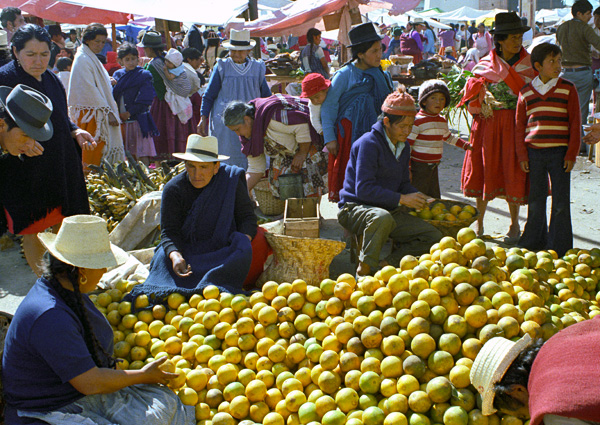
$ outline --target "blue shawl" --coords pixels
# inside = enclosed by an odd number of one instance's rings
[[[252,258],[252,250],[251,243],[247,236],[237,231],[234,216],[236,188],[245,171],[239,167],[222,164],[218,172],[195,200],[182,228],[182,233],[188,236],[188,244],[179,248],[182,255],[192,270],[192,275],[184,278],[179,277],[173,272],[171,259],[167,257],[161,244],[156,248],[150,268],[150,275],[143,284],[135,286],[128,298],[133,299],[142,294],[154,294],[154,303],[160,303],[171,293],[177,292],[187,297],[200,292],[208,285],[216,285],[221,291],[233,293],[243,293],[242,285],[249,271]]]
[[[381,113],[381,107],[386,97],[392,92],[393,88],[389,74],[385,73],[378,67],[374,67],[366,70],[358,70],[363,73],[363,78],[359,83],[355,84],[343,93],[339,100],[338,116],[336,122],[336,126],[344,138],[344,130],[341,124],[342,119],[347,118],[352,124],[352,135],[351,140],[355,141],[365,133],[369,132],[372,125],[376,122],[378,117]]]
[[[129,72],[124,69],[117,70],[113,76],[118,82],[113,88],[113,96],[119,106],[121,97],[122,97],[127,111],[131,114],[131,118],[135,119],[139,124],[143,137],[159,136],[159,132],[149,111],[151,105],[156,94],[152,82],[152,74],[139,66]]]

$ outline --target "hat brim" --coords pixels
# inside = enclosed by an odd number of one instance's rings
[[[491,379],[489,381],[487,386],[482,394],[482,414],[486,416],[490,415],[498,411],[493,407],[495,395],[494,387],[496,383],[500,382],[510,366],[523,350],[532,344],[534,341],[529,334],[526,334],[521,338],[511,347],[497,364],[492,363],[487,365],[481,365],[485,368],[480,372],[483,374],[491,375]],[[493,365],[493,370],[488,367]]]
[[[57,250],[55,243],[56,243],[57,234],[47,232],[45,233],[39,233],[38,237],[40,241],[52,256],[63,262],[80,268],[95,269],[109,268],[118,266],[126,262],[129,256],[124,250],[111,243],[109,252],[92,254],[72,253],[66,254]]]
[[[222,44],[223,47],[228,50],[248,50],[253,49],[256,45],[256,40],[251,39],[250,41],[250,45],[244,46],[239,46],[233,45],[228,41],[224,41]]]
[[[177,158],[183,160],[187,161],[200,162],[218,162],[227,160],[231,157],[224,155],[220,155],[216,158],[206,155],[189,153],[173,153],[172,155]]]
[[[142,40],[135,46],[145,48],[159,48],[164,49],[166,46],[166,44],[162,43],[158,45],[145,45]]]
[[[532,28],[528,26],[524,26],[518,29],[504,30],[501,30],[503,29],[497,30],[493,29],[489,31],[491,35],[501,34],[499,35],[506,34],[521,34],[526,32],[530,30]]]
[[[373,43],[377,41],[382,41],[385,36],[376,35],[376,36],[366,40],[359,42],[360,43],[351,44],[347,47],[352,47],[367,43]]]
[[[0,101],[7,111],[10,116],[21,130],[28,136],[37,141],[46,141],[52,138],[53,134],[53,126],[49,118],[44,126],[40,128],[33,126],[20,118],[19,116],[14,114],[7,105],[6,100],[13,88],[4,86],[0,88]]]

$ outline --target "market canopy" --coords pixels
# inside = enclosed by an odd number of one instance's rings
[[[556,22],[567,16],[571,13],[571,8],[560,8],[558,9],[542,9],[536,12],[535,17],[536,22]]]
[[[468,6],[464,6],[460,8],[449,12],[437,14],[434,18],[445,21],[457,22],[470,21],[474,21],[481,17],[481,16],[486,15],[489,11],[474,9]]]
[[[411,11],[403,15],[393,16],[390,15],[388,10],[384,9],[380,9],[365,13],[369,20],[378,23],[384,23],[387,25],[396,25],[405,26],[413,18],[421,17],[432,27],[440,29],[450,29],[451,27],[447,25],[423,15],[424,14]]]
[[[98,8],[77,4],[70,4],[52,0],[2,0],[2,7],[16,7],[29,14],[53,21],[74,24],[86,25],[92,22],[98,22],[104,24],[116,23],[117,24],[126,24],[129,20],[128,13],[104,10],[102,6]]]

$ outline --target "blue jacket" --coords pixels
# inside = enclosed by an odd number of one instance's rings
[[[125,108],[131,115],[135,119],[138,114],[148,111],[156,94],[152,82],[152,74],[148,71],[138,67],[134,70],[130,71],[138,75],[129,82],[125,84],[117,84],[113,89],[113,94],[118,105],[122,95]],[[126,74],[126,70],[123,68],[116,71],[113,76],[118,83]]]
[[[393,154],[385,137],[385,130],[381,121],[377,121],[372,127],[371,131],[360,137],[352,146],[349,161],[347,166],[343,188],[340,192],[340,201],[338,205],[341,209],[345,203],[349,202],[383,208],[390,210],[395,209],[399,204],[401,194],[407,194],[417,192],[416,188],[411,185],[409,171],[410,146],[407,141],[403,150],[398,160]]]

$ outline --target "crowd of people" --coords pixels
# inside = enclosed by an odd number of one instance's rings
[[[221,58],[216,40],[224,35],[211,31],[204,35],[195,25],[167,51],[163,33],[151,30],[142,33],[137,45],[123,41],[113,53],[103,24],[91,24],[73,38],[56,29],[24,23],[18,9],[5,8],[0,16],[13,58],[0,68],[0,202],[9,232],[22,235],[26,259],[39,278],[19,308],[8,333],[2,368],[8,424],[94,422],[98,423],[194,424],[194,412],[162,385],[175,376],[158,368],[165,359],[154,361],[138,371],[116,371],[110,327],[85,294],[95,289],[106,268],[123,263],[127,255],[109,242],[105,221],[90,214],[84,174],[102,161],[123,161],[125,148],[147,163],[162,159],[184,162],[185,171],[164,185],[161,208],[161,242],[156,249],[147,280],[128,295],[132,301],[141,294],[151,294],[159,301],[174,292],[192,295],[210,283],[235,294],[249,288],[262,269],[268,247],[257,223],[251,191],[266,174],[273,197],[281,198],[282,176],[298,175],[305,198],[327,196],[339,205],[338,223],[360,241],[357,276],[368,275],[389,264],[397,265],[404,254],[422,255],[443,236],[435,226],[409,213],[442,196],[437,172],[445,143],[465,150],[461,181],[464,196],[475,198],[479,212],[475,231],[482,237],[487,203],[498,196],[507,200],[511,220],[506,239],[531,250],[552,249],[561,257],[573,246],[570,211],[570,174],[582,143],[600,140],[600,126],[595,126],[582,138],[582,123],[587,121],[591,72],[590,44],[600,49],[600,37],[587,24],[593,13],[588,0],[578,0],[573,6],[573,18],[557,31],[558,44],[540,43],[529,54],[524,47],[524,35],[532,29],[514,12],[496,14],[494,29],[457,27],[435,33],[418,17],[388,38],[374,23],[359,24],[349,31],[351,57],[332,76],[318,30],[310,29],[299,58],[309,73],[303,80],[301,97],[272,93],[265,79],[266,64],[250,56],[256,42],[247,30],[233,30],[220,45],[228,54]],[[472,69],[460,101],[474,117],[468,141],[454,135],[441,113],[451,102],[449,88],[441,79],[422,83],[416,100],[379,66],[386,54],[410,54],[415,63],[439,53],[453,57],[466,48],[465,65]],[[494,351],[483,348],[473,367],[473,382],[484,398],[484,413],[534,402],[519,387],[499,386],[510,365],[501,353],[531,369],[530,382],[542,386],[533,356],[552,363],[551,346],[532,345],[527,340]],[[488,360],[505,369],[493,381],[478,366]],[[519,205],[529,204],[527,224],[522,235],[518,220]],[[198,71],[204,61],[213,64],[206,88]],[[61,44],[77,46],[71,62],[63,61]],[[549,178],[553,192],[550,225],[545,217]],[[389,257],[381,258],[382,249],[390,238],[394,242]],[[543,407],[531,409],[534,414],[561,412]],[[522,350],[535,351],[526,360],[516,357]],[[70,72],[66,88],[61,72]],[[127,412],[115,407],[127,402]]]

